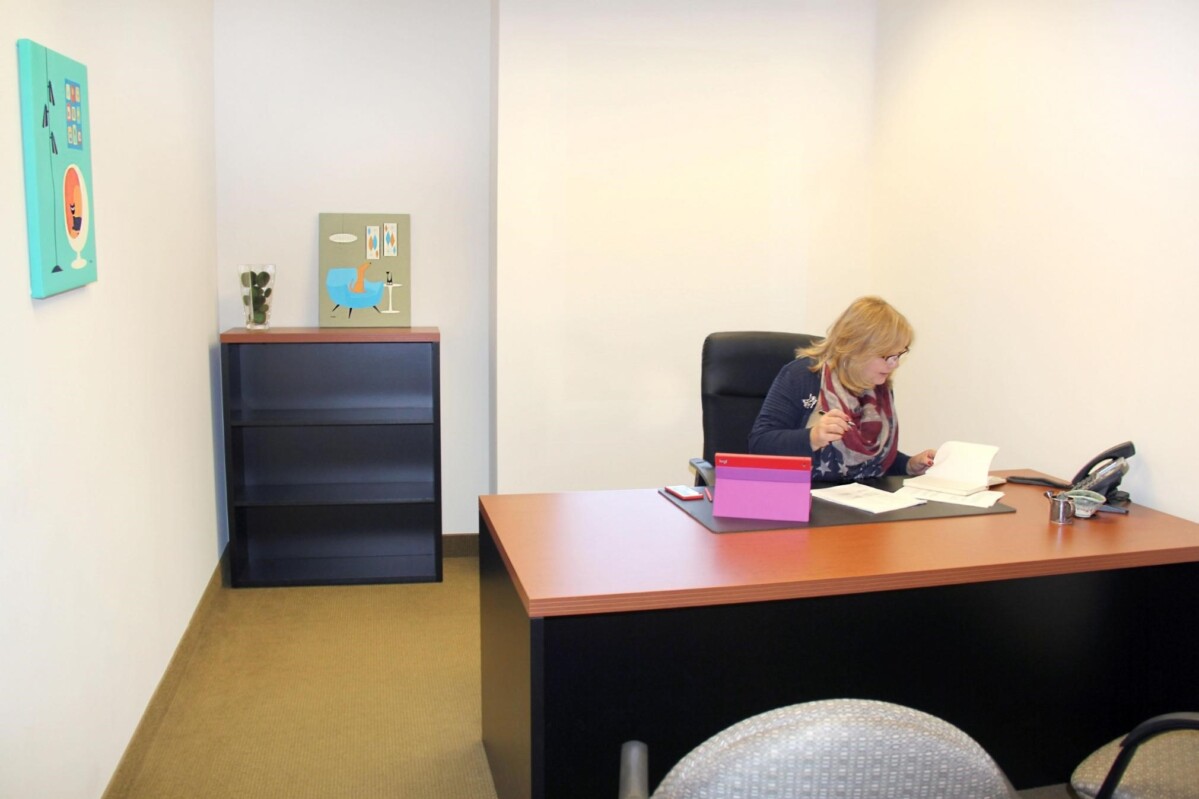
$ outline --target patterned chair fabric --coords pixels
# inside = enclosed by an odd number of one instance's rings
[[[729,727],[696,748],[673,768],[653,795],[655,799],[747,799],[753,798],[801,799],[943,799],[947,797],[970,797],[974,799],[1013,799],[1017,795],[998,766],[974,740],[948,722],[910,708],[872,700],[839,699],[804,703],[766,712]]]
[[[1114,793],[1114,799],[1195,799],[1199,794],[1199,730],[1176,730],[1145,741],[1138,748]],[[1071,785],[1080,796],[1092,799],[1097,795],[1119,751],[1123,736],[1099,749],[1079,765],[1072,776]]]

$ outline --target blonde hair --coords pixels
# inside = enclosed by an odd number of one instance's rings
[[[906,318],[880,297],[869,296],[856,299],[832,325],[824,339],[806,348],[797,350],[796,356],[812,358],[812,371],[818,371],[827,365],[834,370],[843,386],[855,394],[860,394],[873,387],[860,377],[861,365],[870,358],[898,353],[907,349],[914,339],[914,332]]]

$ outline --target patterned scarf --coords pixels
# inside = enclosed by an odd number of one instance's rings
[[[837,480],[848,481],[883,476],[897,456],[898,426],[893,407],[893,393],[889,383],[868,390],[860,397],[856,397],[844,388],[833,369],[826,365],[822,368],[819,410],[825,412],[840,408],[853,422],[853,426],[846,432],[841,440],[833,442],[818,452],[813,465],[813,478],[828,481]]]

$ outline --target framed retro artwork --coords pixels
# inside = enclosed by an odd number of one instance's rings
[[[23,39],[17,42],[31,286],[32,297],[44,298],[97,281],[94,205],[91,154],[89,97],[86,66],[31,40]]]
[[[411,219],[405,214],[365,213],[319,213],[319,253],[318,310],[321,327],[406,327],[411,325]]]

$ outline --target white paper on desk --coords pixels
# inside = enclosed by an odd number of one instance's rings
[[[996,446],[976,444],[956,441],[947,441],[937,450],[933,464],[922,476],[905,479],[904,485],[921,490],[931,490],[966,495],[985,489],[988,484],[988,473],[993,459],[998,450]]]
[[[872,513],[878,513],[906,508],[924,504],[924,500],[908,496],[902,496],[879,489],[854,483],[811,490],[811,496]]]
[[[895,494],[923,500],[935,501],[967,506],[983,508],[990,508],[1003,496],[1003,492],[986,490],[967,495],[959,495],[906,486],[898,490]]]

